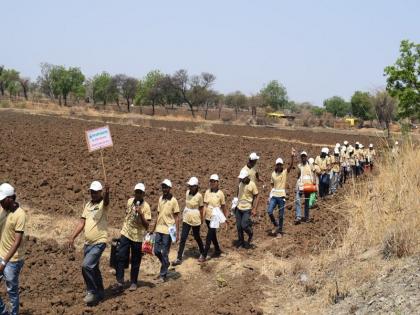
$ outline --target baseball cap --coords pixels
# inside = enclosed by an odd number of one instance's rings
[[[253,152],[249,155],[249,159],[252,160],[258,160],[260,157],[254,152]]]
[[[368,145],[370,146],[368,147],[373,148],[373,144],[372,143]]]
[[[308,159],[309,164],[313,164],[314,163],[314,159],[312,157]]]
[[[15,195],[15,191],[14,187],[7,183],[4,183],[0,185],[0,201],[4,200],[5,198],[10,197],[14,195]]]
[[[348,141],[346,140],[343,142],[345,146],[348,145]]]
[[[198,185],[199,182],[197,177],[191,177],[187,183],[187,185],[191,186],[195,186]]]
[[[243,169],[240,171],[240,173],[238,177],[239,179],[243,179],[249,176],[249,174],[247,170]]]
[[[277,158],[275,164],[284,164],[284,163],[282,159],[283,158]]]
[[[336,143],[335,148],[336,146],[336,148],[341,146],[340,143]]]
[[[95,191],[101,191],[103,188],[102,184],[98,181],[93,181],[91,184],[89,189]]]
[[[219,176],[217,174],[213,174],[210,176],[210,180],[219,181]]]
[[[321,149],[321,153],[329,154],[327,153],[329,152],[328,148],[324,147]]]
[[[307,156],[307,152],[306,151],[302,151],[300,155],[302,156],[303,155]]]
[[[145,185],[143,183],[139,183],[135,185],[134,190],[134,191],[136,190],[140,190],[144,192],[145,192]]]
[[[164,181],[163,179],[162,185],[165,185],[171,188],[172,188],[172,184],[170,180],[169,179],[165,179]]]

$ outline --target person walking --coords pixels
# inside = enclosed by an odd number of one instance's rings
[[[295,207],[296,216],[295,220],[295,224],[300,224],[302,221],[307,223],[310,219],[309,207],[309,203],[310,193],[303,192],[303,188],[305,184],[316,184],[315,177],[313,173],[312,169],[308,162],[307,153],[303,151],[300,156],[301,156],[301,162],[298,166],[299,171],[298,175],[298,179],[296,184]],[[301,211],[301,200],[304,196],[304,218],[302,218]]]
[[[252,152],[249,156],[249,158],[247,164],[240,170],[246,170],[248,173],[251,181],[252,181],[256,184],[260,181],[259,176],[259,174],[257,168],[257,163],[260,157],[254,152]]]
[[[314,163],[320,167],[321,172],[319,175],[319,195],[322,199],[323,198],[328,194],[330,182],[330,178],[329,174],[330,168],[330,160],[328,156],[329,151],[328,148],[323,147],[321,151],[321,154],[315,158],[315,162]]]

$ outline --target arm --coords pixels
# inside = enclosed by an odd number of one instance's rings
[[[288,174],[289,173],[293,167],[294,161],[294,156],[295,156],[292,152],[290,163],[287,169]]]
[[[108,206],[109,204],[109,187],[108,183],[105,183],[105,189],[104,202],[104,206]]]
[[[21,231],[18,232],[15,232],[15,240],[11,248],[4,258],[3,257],[4,264],[0,264],[0,272],[3,272],[6,263],[7,264],[12,256],[15,254],[21,243],[23,235],[23,232]]]
[[[75,229],[73,233],[70,237],[68,243],[68,244],[70,248],[74,246],[74,242],[77,237],[81,232],[83,229],[85,225],[85,218],[80,218],[79,222]]]
[[[204,212],[207,207],[207,203],[203,203],[205,204],[203,206],[199,207],[200,215],[200,220],[202,224],[204,221],[204,213],[206,212]]]
[[[254,195],[253,200],[253,206],[251,212],[252,215],[256,215],[257,207],[258,209],[259,199],[259,194],[255,194],[257,195]]]
[[[139,215],[138,218],[140,219],[140,223],[144,226],[145,229],[148,229],[150,221],[145,219],[144,215],[141,211],[139,206],[136,210]]]
[[[179,213],[175,213],[174,215],[176,227],[176,241],[178,242],[180,238],[179,223],[180,223],[179,218]]]

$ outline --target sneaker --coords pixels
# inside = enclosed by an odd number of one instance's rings
[[[137,284],[136,283],[132,283],[129,288],[129,291],[135,291],[137,288]]]
[[[273,236],[277,236],[278,232],[278,228],[273,228],[271,231],[270,235]]]
[[[237,241],[235,245],[236,249],[237,248],[243,247],[244,243],[243,241]]]
[[[251,244],[248,242],[245,243],[241,246],[245,249],[247,249],[247,250],[252,248]]]
[[[301,223],[302,219],[300,218],[296,218],[294,222],[295,225],[297,225]]]
[[[177,258],[176,260],[172,262],[172,266],[182,265],[180,264],[182,264],[182,260]]]
[[[283,236],[283,231],[277,228],[277,232],[276,230],[277,234],[276,236]]]
[[[167,281],[166,277],[160,277],[159,275],[159,277],[156,282],[156,283],[161,284],[165,283]]]
[[[215,251],[211,257],[213,258],[217,258],[221,257],[222,253],[222,251],[218,250],[220,251]]]
[[[90,292],[85,296],[84,301],[87,305],[91,305],[97,303],[98,301],[98,299],[96,295]]]
[[[251,233],[248,237],[248,242],[247,240],[248,244],[251,244],[253,237],[253,233]]]
[[[117,282],[113,287],[113,291],[118,292],[122,292],[124,289],[124,284],[121,282]]]
[[[202,263],[206,261],[206,257],[203,256],[205,255],[200,255],[199,259],[198,260],[199,263]]]

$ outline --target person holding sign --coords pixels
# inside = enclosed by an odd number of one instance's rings
[[[145,185],[142,183],[138,183],[134,188],[134,197],[130,198],[127,203],[126,214],[117,251],[117,258],[116,273],[117,287],[119,290],[123,289],[124,281],[124,266],[131,255],[131,269],[130,280],[131,284],[128,290],[133,291],[137,289],[138,278],[142,255],[142,241],[148,229],[151,218],[151,212],[149,204],[144,200],[145,190]]]
[[[108,225],[107,216],[109,201],[109,186],[105,182],[105,192],[103,195],[103,185],[98,181],[93,181],[90,186],[90,190],[91,200],[85,206],[79,222],[69,240],[68,244],[70,248],[74,248],[74,241],[83,229],[85,235],[84,256],[82,267],[82,273],[87,289],[87,294],[84,300],[89,306],[97,303],[104,298],[104,289],[103,282],[99,266],[101,256],[105,248],[108,237],[107,230]]]
[[[167,278],[168,269],[170,265],[169,258],[169,253],[171,242],[175,242],[179,240],[179,213],[180,211],[178,202],[171,192],[172,184],[169,179],[165,179],[161,185],[163,195],[159,198],[158,205],[158,216],[153,231],[155,234],[155,240],[154,253],[161,262],[161,266],[160,273],[157,279],[159,283],[166,282]]]
[[[203,197],[199,190],[198,181],[197,177],[191,177],[187,183],[188,187],[186,194],[186,204],[183,212],[183,216],[182,231],[178,252],[177,259],[171,264],[174,266],[182,264],[182,259],[185,246],[191,228],[193,233],[194,238],[197,243],[201,256],[203,253],[204,249],[202,240],[200,236],[200,227],[203,220]]]

